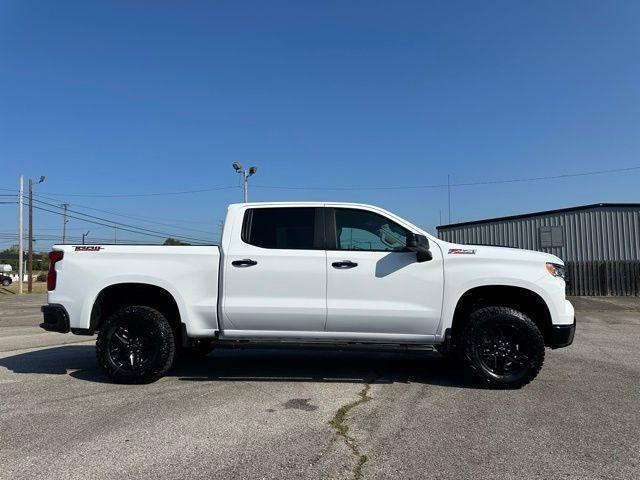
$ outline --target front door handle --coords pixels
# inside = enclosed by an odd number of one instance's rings
[[[358,265],[357,263],[347,260],[343,261],[334,262],[333,261],[332,266],[337,269],[347,269],[357,267]]]
[[[256,265],[258,262],[254,260],[248,259],[241,259],[243,260],[238,260],[232,261],[232,265],[236,267],[247,267]]]

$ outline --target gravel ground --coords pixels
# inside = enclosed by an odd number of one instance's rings
[[[536,381],[519,391],[497,391],[472,388],[436,354],[365,353],[312,351],[220,350],[200,361],[179,364],[164,378],[149,386],[111,385],[96,367],[94,342],[83,337],[43,332],[36,326],[40,321],[39,306],[46,300],[44,295],[21,296],[0,295],[0,479],[76,478],[244,478],[248,479],[329,478],[521,478],[630,478],[640,477],[640,300],[636,298],[574,298],[579,323],[573,347],[547,352],[546,364]]]

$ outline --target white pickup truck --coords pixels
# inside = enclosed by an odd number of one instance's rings
[[[97,334],[97,360],[108,376],[117,382],[138,383],[156,380],[170,368],[176,356],[188,352],[205,354],[215,346],[253,345],[349,348],[435,349],[462,362],[483,385],[515,389],[529,383],[542,368],[546,347],[557,348],[572,344],[575,328],[574,308],[565,297],[564,262],[551,254],[507,248],[457,245],[437,239],[409,222],[376,206],[342,203],[242,203],[229,206],[220,246],[62,245],[54,246],[50,256],[48,305],[42,306],[44,330],[83,335]]]

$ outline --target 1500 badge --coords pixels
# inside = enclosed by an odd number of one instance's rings
[[[99,251],[103,249],[103,247],[101,246],[91,246],[83,245],[81,246],[74,246],[74,250],[77,251]]]

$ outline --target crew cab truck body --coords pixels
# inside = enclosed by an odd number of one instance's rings
[[[531,381],[541,368],[546,349],[571,345],[575,328],[574,308],[565,298],[564,268],[561,259],[545,253],[498,247],[455,245],[433,237],[418,227],[385,210],[365,204],[319,203],[250,203],[229,205],[221,246],[54,245],[48,279],[48,305],[43,307],[44,321],[41,325],[46,330],[88,335],[97,334],[97,360],[111,378],[123,382],[148,382],[160,377],[171,365],[175,356],[184,353],[205,353],[212,347],[237,343],[323,345],[342,349],[356,346],[433,348],[463,361],[478,380],[494,386],[519,387]]]

